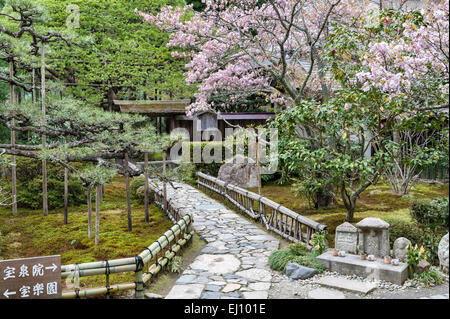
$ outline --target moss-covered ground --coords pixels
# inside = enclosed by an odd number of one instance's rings
[[[100,238],[100,244],[95,247],[94,238],[89,239],[87,231],[87,205],[69,208],[69,214],[68,225],[64,225],[63,209],[50,211],[48,216],[44,217],[41,210],[35,210],[19,209],[19,216],[12,216],[11,209],[7,207],[0,208],[0,259],[9,259],[53,255],[61,255],[62,264],[81,263],[126,257],[132,257],[138,254],[157,239],[173,225],[169,219],[165,218],[162,211],[154,205],[150,205],[150,215],[151,221],[148,225],[144,220],[144,205],[136,200],[132,202],[133,232],[127,232],[126,196],[124,178],[116,177],[111,184],[105,186],[104,200],[101,205]],[[96,276],[92,277],[81,278],[81,287],[97,287],[105,285],[105,276]],[[134,274],[128,273],[126,274],[113,274],[110,278],[110,284],[130,282],[134,282]],[[93,224],[95,216],[95,211],[93,211]],[[93,209],[95,202],[93,197]]]
[[[405,222],[412,222],[409,209],[411,202],[415,199],[433,199],[439,197],[449,197],[449,185],[422,183],[415,185],[409,194],[405,196],[394,194],[388,184],[379,183],[379,184],[371,186],[362,194],[357,203],[355,215],[353,222],[357,222],[367,217],[378,217],[389,221],[394,220],[399,220]],[[327,225],[329,234],[330,245],[334,245],[334,237],[336,227],[345,221],[346,214],[346,210],[342,202],[337,202],[331,209],[317,209],[311,208],[307,200],[301,196],[296,196],[292,190],[290,185],[279,185],[271,183],[262,186],[262,194],[272,200],[302,215]],[[252,191],[257,193],[257,189],[249,189]]]

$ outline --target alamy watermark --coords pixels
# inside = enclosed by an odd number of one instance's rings
[[[67,28],[71,29],[80,27],[80,10],[78,5],[74,4],[70,4],[66,6],[66,12],[70,14],[69,15],[66,19],[66,24]]]
[[[261,170],[261,174],[266,175],[274,174],[277,170],[278,166],[278,130],[273,128],[264,128],[260,129],[248,128],[225,128],[225,137],[220,129],[196,130],[198,120],[194,120],[192,137],[188,130],[184,128],[176,128],[171,133],[172,136],[181,136],[178,142],[169,150],[169,159],[175,161],[188,162],[198,164],[210,164],[215,163],[220,164],[232,159],[238,164],[243,164],[249,159],[260,164]]]

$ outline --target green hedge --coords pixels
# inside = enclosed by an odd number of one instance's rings
[[[412,202],[410,210],[411,216],[417,223],[422,233],[422,237],[420,245],[422,245],[426,248],[428,260],[437,263],[438,257],[438,246],[441,239],[448,232],[449,224],[449,198],[438,198],[433,200],[417,200]]]
[[[420,246],[423,239],[423,232],[415,221],[406,221],[402,219],[396,218],[385,218],[384,220],[390,224],[389,230],[390,236],[389,235],[390,241],[390,246],[392,247],[395,240],[400,237],[404,237],[409,239],[413,245],[418,245]]]
[[[433,200],[416,200],[412,202],[410,210],[412,218],[418,222],[420,227],[424,228],[428,228],[434,230],[448,230],[449,224],[449,198],[438,198]]]
[[[141,203],[144,203],[144,199],[145,195],[143,191],[142,192],[138,192],[139,188],[143,187],[144,185],[145,178],[144,176],[140,176],[133,179],[130,185],[130,192],[131,198],[137,200]],[[154,200],[154,194],[150,187],[149,189],[149,201],[151,204]]]
[[[195,170],[209,175],[215,177],[217,177],[220,167],[222,166],[225,159],[226,151],[227,148],[223,142],[183,142],[183,148],[185,148],[187,143],[189,144],[190,152],[190,156],[189,161],[193,162],[193,154],[194,146],[198,147],[199,144],[202,154],[206,146],[210,146],[211,147],[219,145],[221,149],[221,154],[222,162],[218,163],[213,162],[209,164],[203,163],[194,163],[195,167]]]
[[[18,207],[37,209],[42,208],[42,162],[39,160],[21,157],[17,157],[16,161],[17,173],[17,193]],[[60,165],[48,161],[47,169],[48,175],[48,207],[52,209],[64,207],[64,168]],[[68,198],[70,206],[81,204],[86,202],[86,196],[85,189],[80,179],[70,177],[68,186],[69,196]],[[5,191],[11,191],[11,182],[9,178],[4,177],[1,181],[3,187]],[[79,169],[82,165],[75,164]]]

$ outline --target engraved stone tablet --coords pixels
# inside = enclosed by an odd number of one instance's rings
[[[358,246],[358,229],[350,223],[346,222],[336,227],[335,246],[336,249],[345,251],[352,254],[356,254]]]

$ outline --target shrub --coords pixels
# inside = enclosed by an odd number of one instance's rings
[[[411,216],[418,224],[419,227],[422,231],[422,238],[421,243],[427,248],[427,256],[430,262],[435,262],[438,258],[438,247],[440,239],[448,232],[449,222],[449,202],[448,198],[439,198],[434,200],[419,200],[412,203],[410,208]]]
[[[433,268],[430,268],[429,270],[419,274],[418,273],[414,274],[414,278],[413,279],[418,281],[422,283],[427,287],[438,285],[444,282],[444,278],[442,277],[438,271]]]
[[[326,270],[326,267],[319,263],[316,259],[316,255],[308,250],[304,245],[300,243],[288,245],[288,249],[280,250],[273,251],[269,257],[269,265],[271,269],[279,271],[284,272],[287,264],[292,262],[307,267],[315,269],[320,273]]]
[[[316,255],[313,253],[308,253],[307,255],[301,256],[297,256],[290,261],[291,262],[296,263],[303,266],[311,268],[316,269],[318,273],[320,273],[324,272],[327,268],[316,260]]]
[[[406,221],[402,219],[389,217],[384,220],[390,224],[389,233],[390,231],[390,246],[393,247],[394,242],[397,238],[402,237],[408,238],[412,243],[414,245],[420,245],[422,241],[423,237],[423,231],[418,225],[416,221]]]
[[[130,194],[132,199],[142,199],[144,198],[144,194],[142,193],[138,193],[137,191],[140,187],[144,186],[145,180],[144,176],[138,176],[140,177],[133,178],[132,182],[130,184]]]
[[[288,250],[294,255],[298,256],[303,255],[310,252],[309,251],[308,248],[304,244],[297,242],[298,243],[293,243],[288,246]]]
[[[412,202],[410,210],[411,212],[411,217],[418,222],[420,227],[424,228],[428,228],[433,230],[438,229],[448,229],[449,225],[449,202],[448,198],[440,198],[433,200],[417,200]]]
[[[193,154],[194,146],[200,144],[200,147],[202,154],[206,146],[212,147],[215,145],[220,145],[221,151],[221,159],[225,161],[226,149],[226,145],[222,142],[189,142],[190,154],[189,160],[195,165],[195,170],[206,174],[212,176],[217,177],[221,166],[223,165],[223,162],[217,163],[214,162],[209,164],[203,163],[203,159],[201,163],[194,163],[193,158]],[[184,143],[182,147],[187,147]]]
[[[27,208],[36,209],[42,208],[42,178],[37,178],[23,183],[19,183],[17,187],[18,189],[17,195],[18,201],[18,206]],[[52,179],[48,179],[48,184],[47,188],[48,194],[48,208],[53,209],[64,207],[64,182]],[[86,197],[85,190],[80,180],[69,180],[68,187],[68,202],[69,206],[76,205],[86,202]]]
[[[183,266],[182,258],[179,256],[174,256],[170,262],[169,263],[167,267],[168,270],[173,273],[181,273],[182,271],[182,264]]]
[[[269,265],[271,269],[276,270],[282,272],[284,271],[286,266],[290,261],[296,257],[297,256],[290,251],[292,250],[275,250],[277,251],[273,251],[269,257]]]

